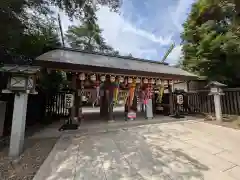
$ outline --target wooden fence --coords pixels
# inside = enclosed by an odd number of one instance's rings
[[[42,93],[40,93],[36,95],[32,95],[30,94],[28,98],[28,102],[26,118],[26,128],[30,127],[35,124],[40,123],[49,123],[46,121],[51,121],[55,118],[58,119],[61,117],[65,117],[69,116],[69,111],[65,107],[65,94],[64,92],[60,92],[53,95],[49,95]],[[4,127],[3,136],[7,136],[10,134],[13,114],[14,102],[14,94],[4,94],[0,93],[0,101],[5,101],[6,103],[6,110],[5,114]],[[49,117],[51,118],[46,118]]]
[[[45,97],[46,99],[45,110],[45,114],[46,116],[65,117],[69,115],[69,110],[65,108],[65,94],[67,93],[61,92],[60,92],[53,95],[49,95]]]
[[[187,99],[189,107],[191,110],[191,112],[208,113],[213,113],[215,112],[214,105],[214,100],[212,95],[207,95],[209,94],[209,90],[203,90],[205,91],[189,92],[187,94]],[[227,88],[229,89],[224,89],[224,94],[221,98],[222,113],[224,114],[233,115],[239,115],[240,113],[240,88],[231,88],[233,89]]]

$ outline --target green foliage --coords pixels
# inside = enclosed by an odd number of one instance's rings
[[[60,71],[53,71],[47,72],[47,70],[46,69],[42,69],[40,75],[38,83],[38,91],[42,92],[46,92],[52,94],[56,93],[57,92],[61,89],[66,85],[67,81],[66,77],[64,76],[64,72]]]
[[[49,6],[56,6],[62,10],[71,18],[75,17],[85,22],[90,27],[95,27],[96,21],[96,17],[95,13],[96,9],[96,5],[92,3],[94,1],[78,0],[0,0],[0,15],[1,23],[0,30],[1,34],[0,39],[0,63],[16,63],[20,64],[25,63],[30,63],[38,56],[61,45],[59,39],[58,29],[56,23],[56,19],[52,18],[52,11]],[[43,71],[41,75],[40,84],[39,88],[43,90],[54,91],[60,88],[64,81],[64,78],[62,72],[55,72],[49,73]],[[118,10],[120,0],[96,0],[97,4],[106,5],[110,7],[114,10]],[[102,43],[102,48],[105,45],[103,40],[100,36],[97,41]],[[105,49],[108,48],[106,45]]]
[[[92,1],[80,0],[2,0],[0,3],[0,11],[1,23],[0,30],[1,34],[0,39],[0,57],[1,61],[9,62],[13,60],[23,59],[19,57],[28,57],[34,58],[42,53],[59,45],[58,33],[56,31],[54,20],[48,18],[50,17],[52,12],[50,8],[50,5],[58,7],[64,11],[71,18],[75,17],[76,18],[87,21],[87,23],[92,25],[96,24],[96,17],[95,13],[96,9],[96,5]],[[107,5],[113,9],[113,10],[117,10],[120,5],[120,0],[97,0],[96,4]],[[29,11],[36,14],[29,17]]]
[[[79,26],[70,26],[66,34],[67,40],[72,48],[76,49],[85,50],[91,52],[96,52],[111,53],[116,55],[119,53],[115,51],[114,51],[112,47],[108,46],[105,41],[101,34],[102,31],[97,24],[90,24],[87,22],[83,22],[83,24]]]
[[[181,64],[185,69],[203,76],[207,76],[211,80],[215,80],[226,83],[230,86],[236,86],[240,85],[240,75],[239,71],[240,65],[240,41],[239,6],[232,0],[200,0],[193,5],[192,10],[184,26],[184,31],[182,35],[183,43],[183,49],[184,57]]]

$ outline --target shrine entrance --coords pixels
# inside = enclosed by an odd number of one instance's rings
[[[84,109],[86,106],[91,107],[98,107],[99,111],[97,117],[102,119],[105,121],[113,121],[117,119],[126,120],[132,120],[137,119],[139,114],[148,119],[154,118],[154,114],[159,111],[166,115],[173,114],[172,83],[181,80],[185,80],[196,79],[196,76],[178,68],[172,67],[165,63],[161,63],[153,61],[119,56],[114,56],[97,53],[91,53],[64,48],[50,51],[40,56],[35,60],[35,64],[52,71],[60,70],[65,72],[70,82],[71,93],[74,97],[73,105],[71,108],[71,118],[82,122],[88,120],[88,117],[84,115]],[[122,112],[114,112],[114,109],[122,109]],[[90,116],[94,114],[90,112]]]

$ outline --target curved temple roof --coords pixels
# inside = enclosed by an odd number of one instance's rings
[[[79,51],[70,49],[58,49],[47,52],[36,58],[35,64],[51,68],[62,69],[77,70],[81,71],[82,70],[90,70],[98,72],[115,73],[117,74],[126,73],[134,75],[155,76],[173,77],[192,78],[197,78],[197,76],[181,69],[167,65],[166,63],[161,63],[153,61],[126,57],[122,56],[117,56],[107,55],[99,53],[88,53],[83,51]],[[102,69],[101,72],[97,70]]]

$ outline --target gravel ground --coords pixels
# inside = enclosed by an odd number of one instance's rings
[[[55,144],[57,140],[57,138],[43,138],[41,139],[27,139],[25,142],[25,150],[24,152],[17,163],[15,162],[13,163],[8,157],[8,148],[0,149],[0,180],[32,180],[36,172],[37,172],[41,165],[47,157],[50,152]]]

